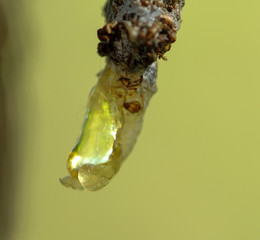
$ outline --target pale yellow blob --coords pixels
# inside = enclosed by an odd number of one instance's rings
[[[75,180],[80,182],[82,186],[92,191],[97,190],[105,186],[118,171],[121,164],[120,142],[119,131],[122,125],[122,119],[120,111],[109,91],[99,84],[95,87],[90,96],[87,113],[81,135],[76,145],[70,154],[67,163],[67,167],[70,174]],[[68,177],[61,180],[64,186],[69,186],[73,185],[73,181],[68,181]],[[71,187],[79,189],[78,185]]]

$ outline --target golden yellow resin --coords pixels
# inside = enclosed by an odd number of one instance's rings
[[[92,191],[97,190],[107,185],[111,178],[116,174],[120,167],[121,163],[121,156],[119,131],[122,125],[122,121],[121,114],[113,98],[112,93],[105,87],[102,78],[96,87],[95,87],[90,96],[87,113],[81,135],[76,145],[70,154],[67,163],[68,170],[71,176],[60,179],[64,186],[69,186],[76,189],[82,189],[82,186]],[[108,75],[113,78],[113,74]],[[104,80],[109,81],[109,78]]]

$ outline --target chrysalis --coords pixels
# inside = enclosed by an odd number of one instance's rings
[[[118,171],[123,161],[130,152],[134,145],[141,129],[144,112],[149,100],[151,96],[156,90],[155,80],[156,78],[156,63],[150,66],[145,74],[131,74],[123,72],[110,62],[100,76],[98,83],[92,91],[89,98],[87,112],[80,138],[70,154],[68,159],[67,166],[70,176],[61,179],[62,184],[77,189],[82,189],[82,186],[92,191],[100,189],[109,183],[111,179]]]

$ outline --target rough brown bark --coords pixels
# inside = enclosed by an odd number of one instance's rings
[[[122,68],[126,68],[131,71],[135,71],[141,68],[145,68],[159,58],[165,59],[164,54],[170,50],[171,46],[176,40],[176,35],[181,23],[181,12],[184,5],[184,0],[107,0],[104,10],[107,24],[102,28],[98,30],[98,36],[101,41],[98,46],[98,53],[102,56],[106,56],[116,64]]]

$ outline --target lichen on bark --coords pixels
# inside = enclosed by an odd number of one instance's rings
[[[98,46],[98,52],[100,56],[107,56],[109,60],[111,60],[122,68],[126,68],[132,71],[135,71],[141,68],[145,68],[159,58],[165,59],[164,54],[170,50],[171,46],[176,40],[176,35],[181,23],[181,12],[184,5],[184,0],[108,0],[104,8],[104,12],[106,19],[106,25],[102,28],[98,30],[98,35],[100,42]]]

